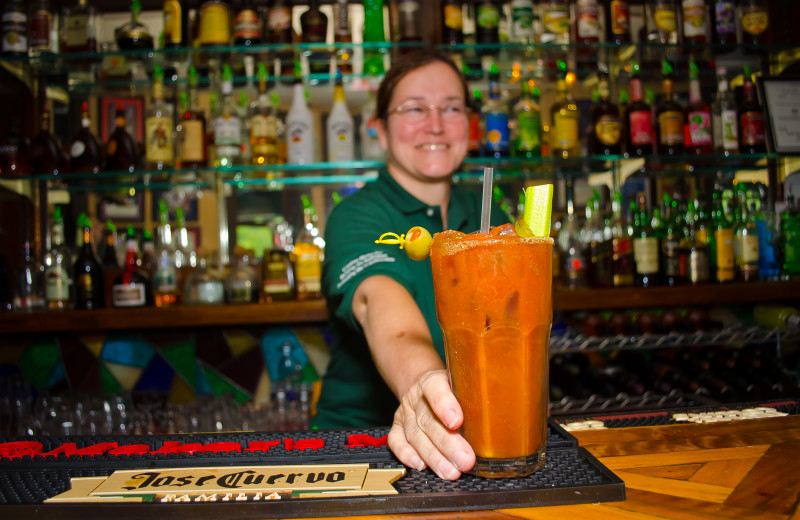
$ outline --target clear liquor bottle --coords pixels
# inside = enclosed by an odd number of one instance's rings
[[[45,294],[47,308],[51,310],[62,310],[71,307],[73,282],[71,252],[64,242],[64,227],[60,206],[56,206],[52,221],[50,239],[51,244],[44,259]]]
[[[173,133],[174,123],[172,107],[164,102],[163,81],[163,72],[156,64],[155,69],[151,103],[148,107],[145,118],[145,156],[148,170],[160,170],[172,168],[174,164],[174,146]]]
[[[241,152],[243,124],[233,93],[233,81],[231,69],[228,65],[223,65],[221,90],[222,98],[212,116],[212,124],[214,128],[215,167],[228,167],[239,164],[241,160]]]
[[[177,208],[175,212],[176,227],[173,239],[175,246],[175,264],[179,271],[179,278],[183,280],[185,272],[197,266],[197,255],[195,250],[190,241],[184,212],[181,208]]]
[[[236,264],[229,271],[224,281],[225,286],[226,302],[232,304],[239,304],[254,303],[258,301],[258,296],[259,290],[257,277],[255,272],[249,264],[250,256],[247,251],[236,251]]]
[[[178,305],[180,298],[180,289],[175,250],[167,208],[164,200],[159,200],[159,214],[158,237],[154,260],[153,291],[155,307],[170,307]]]
[[[214,305],[223,304],[225,300],[225,288],[223,280],[217,273],[209,263],[207,255],[199,255],[198,266],[186,280],[183,288],[185,297],[184,304],[189,306],[200,305]]]
[[[574,194],[572,180],[567,180],[567,213],[566,220],[561,229],[558,236],[558,246],[560,251],[561,263],[562,283],[565,288],[573,290],[587,287],[587,268],[583,251],[583,244],[581,240],[577,219],[574,213]]]
[[[726,76],[727,71],[724,67],[717,68],[718,88],[716,98],[712,105],[712,123],[715,153],[727,155],[739,153],[739,139],[738,120],[736,104],[733,94],[729,90],[728,81]]]
[[[135,232],[129,225],[126,235],[126,258],[123,272],[116,277],[112,286],[112,306],[121,308],[144,307],[152,304],[152,299],[149,280],[140,270],[137,264],[138,250],[138,244]]]
[[[23,244],[22,251],[22,261],[20,267],[15,271],[14,282],[15,280],[12,306],[15,311],[24,311],[28,312],[44,310],[46,305],[45,295],[44,272],[43,268],[36,258],[32,243],[26,240]]]

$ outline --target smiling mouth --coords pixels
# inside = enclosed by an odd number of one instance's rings
[[[417,147],[422,150],[433,151],[438,151],[445,150],[449,148],[449,145],[445,144],[424,144],[426,145],[421,145]]]

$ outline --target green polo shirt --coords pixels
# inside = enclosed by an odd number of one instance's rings
[[[354,292],[361,282],[370,276],[383,275],[390,277],[405,287],[418,304],[433,338],[434,345],[441,358],[445,360],[442,333],[436,318],[430,260],[413,261],[396,245],[380,245],[374,243],[383,233],[392,232],[402,235],[415,226],[422,226],[432,234],[442,231],[441,207],[426,205],[404,190],[386,171],[382,171],[377,180],[347,198],[334,208],[327,220],[325,260],[322,273],[322,285],[329,311],[332,341],[330,362],[323,380],[322,390],[313,424],[321,428],[386,426],[391,424],[398,402],[381,377],[374,364],[363,332],[351,311]],[[447,220],[450,228],[468,233],[480,228],[481,187],[470,189],[455,184],[451,191]],[[492,212],[492,226],[507,223],[509,218],[494,204]]]

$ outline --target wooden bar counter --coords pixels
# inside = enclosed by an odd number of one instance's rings
[[[653,519],[708,520],[727,518],[777,520],[800,519],[800,416],[701,424],[694,424],[579,431],[573,432],[581,444],[625,482],[627,499],[623,502],[507,509],[473,512],[345,517],[353,520],[394,519],[475,519],[498,520],[520,519],[639,520]]]

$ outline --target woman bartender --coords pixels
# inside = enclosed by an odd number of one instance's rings
[[[457,431],[464,417],[451,388],[445,368],[442,333],[436,320],[430,260],[412,261],[397,247],[375,245],[375,240],[384,232],[404,233],[414,226],[422,226],[432,233],[448,229],[470,232],[480,228],[480,193],[452,185],[452,176],[466,156],[468,139],[467,86],[455,65],[446,55],[434,50],[421,50],[401,56],[386,75],[378,91],[376,106],[378,137],[387,154],[387,167],[376,180],[343,201],[331,212],[326,227],[326,250],[322,284],[331,318],[332,343],[330,364],[324,377],[314,425],[321,428],[365,427],[392,424],[388,445],[403,464],[420,470],[428,466],[442,479],[456,479],[475,464],[474,451]],[[494,226],[508,221],[497,207],[491,212]]]

